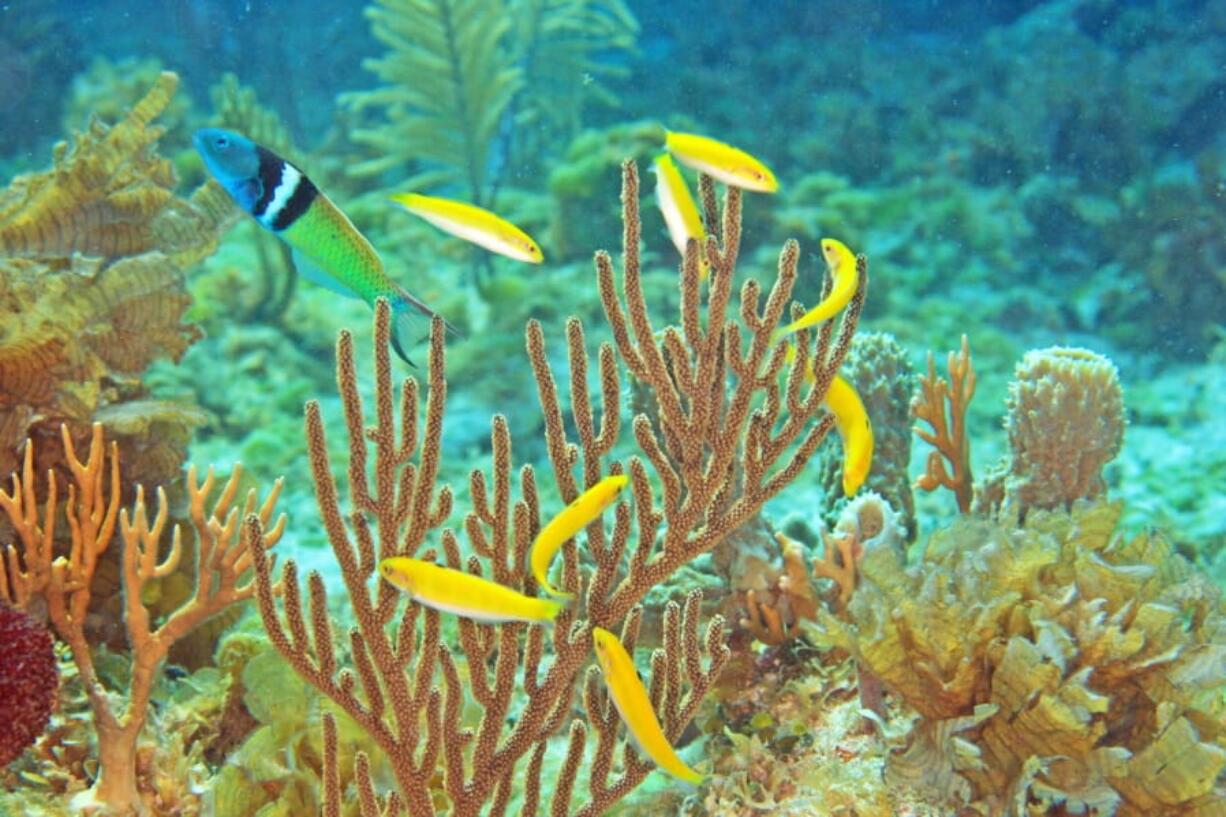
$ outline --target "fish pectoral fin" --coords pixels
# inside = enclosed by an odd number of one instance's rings
[[[297,249],[292,249],[292,257],[297,273],[307,280],[333,292],[351,298],[359,298],[360,296],[352,290],[346,287],[322,269]]]

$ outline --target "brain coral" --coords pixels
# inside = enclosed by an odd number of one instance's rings
[[[56,659],[51,634],[28,614],[0,603],[0,725],[0,768],[15,760],[46,728],[58,688]]]
[[[1054,347],[1028,352],[1016,368],[1014,381],[1009,385],[1006,426],[1011,450],[1010,462],[990,477],[983,493],[990,505],[1002,502],[1023,514],[1032,509],[1067,509],[1076,500],[1104,495],[1103,466],[1117,455],[1121,449],[1125,425],[1122,392],[1115,366],[1105,356],[1080,348]]]

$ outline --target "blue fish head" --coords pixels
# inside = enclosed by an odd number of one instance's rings
[[[259,176],[260,160],[259,150],[256,144],[246,137],[231,131],[215,128],[205,128],[194,132],[193,142],[209,171],[240,205],[250,211],[259,197],[261,185]]]

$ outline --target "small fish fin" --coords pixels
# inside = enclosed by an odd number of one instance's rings
[[[322,269],[297,249],[292,249],[292,256],[295,267],[299,275],[311,282],[343,296],[353,298],[360,297],[357,293],[346,287]]]
[[[407,350],[410,346],[429,337],[429,330],[427,321],[433,319],[437,314],[422,301],[401,287],[397,286],[395,295],[392,300],[393,320],[391,343],[393,348],[399,357],[411,366],[416,366],[408,357]],[[451,334],[458,335],[458,330],[443,318],[446,330]]]

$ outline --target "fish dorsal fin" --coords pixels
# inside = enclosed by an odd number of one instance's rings
[[[299,275],[311,282],[338,294],[352,298],[359,298],[360,296],[352,290],[346,287],[326,272],[297,249],[292,249],[292,256],[295,267]]]

